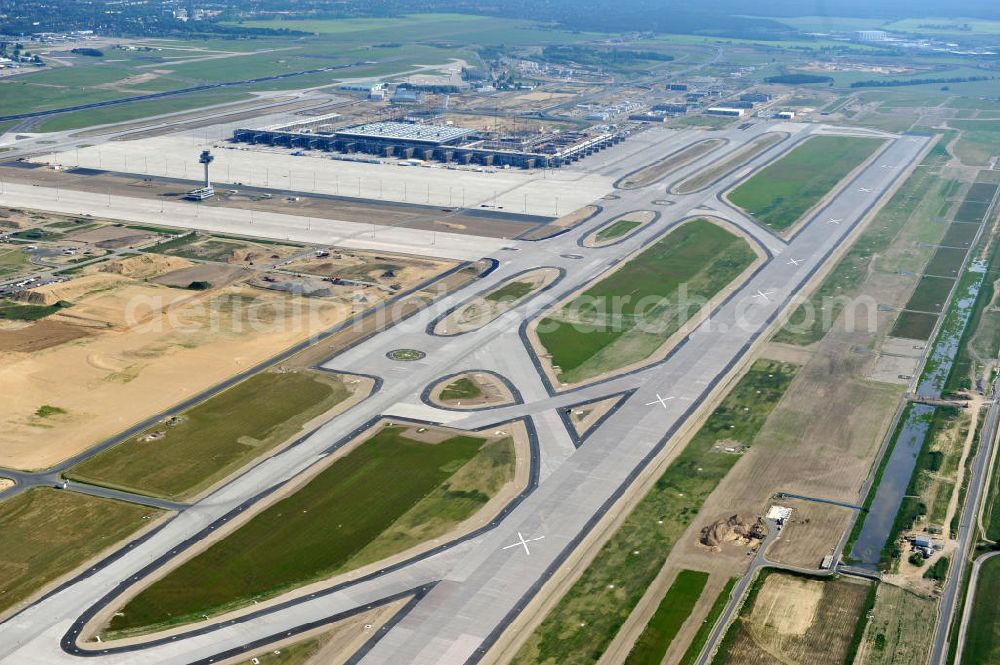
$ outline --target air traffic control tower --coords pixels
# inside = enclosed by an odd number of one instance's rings
[[[210,183],[209,174],[209,164],[215,159],[209,150],[203,150],[199,158],[199,163],[204,164],[204,179],[203,186],[189,192],[185,195],[185,199],[200,201],[213,197],[215,192]]]

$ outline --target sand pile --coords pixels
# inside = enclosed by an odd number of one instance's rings
[[[763,520],[759,517],[751,521],[741,520],[738,515],[733,515],[726,519],[716,521],[702,529],[699,538],[699,543],[716,551],[725,543],[731,543],[745,546],[761,540],[767,535],[767,528]]]
[[[193,263],[184,258],[154,254],[144,254],[106,262],[99,267],[99,272],[110,273],[136,279],[146,279],[156,277],[165,273],[191,266]]]

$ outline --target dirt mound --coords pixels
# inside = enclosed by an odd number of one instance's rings
[[[133,256],[122,259],[109,261],[99,267],[99,272],[115,274],[136,279],[146,279],[156,277],[165,273],[191,266],[192,262],[180,257],[168,256],[153,254],[145,254],[137,256]]]
[[[702,529],[699,538],[700,544],[717,551],[726,543],[731,543],[744,546],[763,540],[767,533],[767,528],[762,518],[758,517],[750,521],[740,519],[738,515],[734,514],[727,519],[715,521]]]
[[[128,280],[123,276],[100,274],[92,274],[70,280],[66,282],[50,284],[32,289],[19,292],[16,297],[18,301],[41,305],[53,305],[60,301],[75,302],[84,297],[93,293],[110,290],[119,286]]]

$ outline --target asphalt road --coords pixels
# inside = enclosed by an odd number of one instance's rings
[[[208,621],[147,645],[102,646],[89,656],[90,663],[177,664],[204,663],[296,632],[305,626],[415,588],[429,588],[423,599],[355,660],[364,663],[476,663],[604,515],[610,513],[644,468],[672,445],[671,436],[749,355],[752,346],[864,217],[894,185],[927,143],[925,136],[896,139],[786,242],[727,206],[716,196],[740,179],[732,173],[711,189],[687,196],[665,196],[665,187],[723,156],[773,126],[761,123],[747,130],[721,131],[729,145],[672,174],[665,182],[600,201],[603,211],[578,229],[543,242],[512,241],[496,256],[501,264],[491,275],[323,364],[326,369],[376,375],[383,383],[369,399],[330,421],[300,443],[257,464],[147,536],[0,625],[0,663],[18,665],[79,662],[75,642],[82,621],[134,583],[158,569],[256,501],[322,459],[334,448],[382,414],[469,428],[500,427],[514,418],[526,419],[536,433],[537,486],[509,506],[487,529],[459,542],[438,544],[432,552],[356,580],[340,578],[326,591],[258,609],[238,620]],[[523,323],[541,315],[546,307],[609,269],[618,259],[642,247],[685,219],[706,214],[723,218],[749,233],[769,259],[712,312],[711,323],[696,327],[663,361],[619,377],[567,391],[551,385],[538,370],[538,360],[525,344]],[[566,271],[556,288],[526,301],[483,329],[463,335],[442,338],[428,333],[427,326],[443,312],[531,267],[552,266]],[[466,369],[489,370],[506,377],[521,393],[525,403],[471,414],[435,409],[419,399],[425,387],[446,375]],[[577,447],[558,415],[557,408],[632,390],[621,406]],[[661,218],[618,245],[596,249],[580,248],[578,240],[608,221],[632,210],[660,210]],[[754,160],[758,166],[775,158],[820,127],[789,125],[792,136]],[[701,138],[700,132],[663,132],[663,155]],[[385,357],[394,348],[418,348],[428,355],[418,362],[398,363]],[[247,233],[243,220],[208,219],[203,214],[200,224]],[[520,534],[536,539],[529,552],[506,548]],[[622,175],[643,165],[625,158],[616,165]],[[274,220],[278,232],[293,232],[295,220]],[[627,158],[628,144],[617,147]],[[672,398],[660,404],[656,395]],[[653,203],[667,198],[673,205]]]

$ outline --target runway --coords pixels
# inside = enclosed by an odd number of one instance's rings
[[[15,665],[81,663],[75,638],[82,627],[80,619],[113,601],[119,593],[228,520],[257,497],[321,461],[324,454],[378,416],[415,414],[468,429],[499,426],[516,418],[527,418],[538,435],[538,486],[483,532],[462,542],[440,544],[431,553],[354,581],[349,574],[331,582],[326,592],[264,604],[236,620],[226,617],[152,637],[149,645],[88,645],[87,663],[172,664],[207,663],[256,648],[268,638],[281,639],[314,622],[419,588],[426,596],[351,662],[436,665],[478,662],[598,522],[628,490],[640,472],[674,443],[671,437],[731,374],[751,358],[754,345],[857,227],[895,187],[928,143],[928,137],[908,136],[888,140],[884,150],[813,214],[789,241],[770,233],[718,198],[746,174],[746,166],[700,193],[683,196],[665,194],[669,186],[775,127],[762,122],[745,130],[733,129],[715,134],[732,140],[727,146],[681,169],[659,183],[597,202],[604,210],[579,228],[543,242],[513,241],[491,245],[472,237],[449,238],[443,247],[455,257],[474,258],[487,254],[501,260],[495,272],[401,323],[337,355],[322,365],[329,370],[377,375],[383,382],[374,395],[327,423],[304,441],[254,466],[185,511],[150,536],[0,625],[0,663]],[[617,258],[631,253],[686,219],[709,214],[729,221],[751,236],[769,258],[659,363],[613,378],[563,392],[548,383],[524,338],[524,323],[540,315],[549,305],[606,271]],[[565,270],[565,277],[551,291],[530,299],[478,331],[451,337],[433,336],[426,328],[443,313],[522,271],[546,265]],[[523,404],[466,414],[433,409],[420,400],[423,389],[446,375],[472,369],[491,370],[507,378],[523,397]],[[559,408],[631,390],[623,404],[577,447],[558,415]],[[634,210],[658,210],[662,217],[620,244],[598,249],[581,248],[577,241],[610,220]],[[251,233],[335,244],[329,231],[320,242],[296,220],[267,217]],[[808,125],[794,125],[790,137],[755,158],[754,167],[770,162],[819,129]],[[249,229],[223,209],[193,221],[206,230]],[[411,242],[410,252],[423,252],[426,237],[402,229],[379,240],[397,248]],[[426,352],[424,360],[406,363],[393,362],[384,354],[401,346]],[[52,192],[13,190],[18,205],[39,207]],[[664,140],[664,154],[698,138],[698,133],[679,133]],[[128,211],[127,199],[99,212],[110,217]],[[625,161],[615,165],[625,173],[642,165]],[[72,199],[73,213],[94,202]],[[530,551],[508,545],[531,538]],[[344,242],[366,242],[345,232]]]

